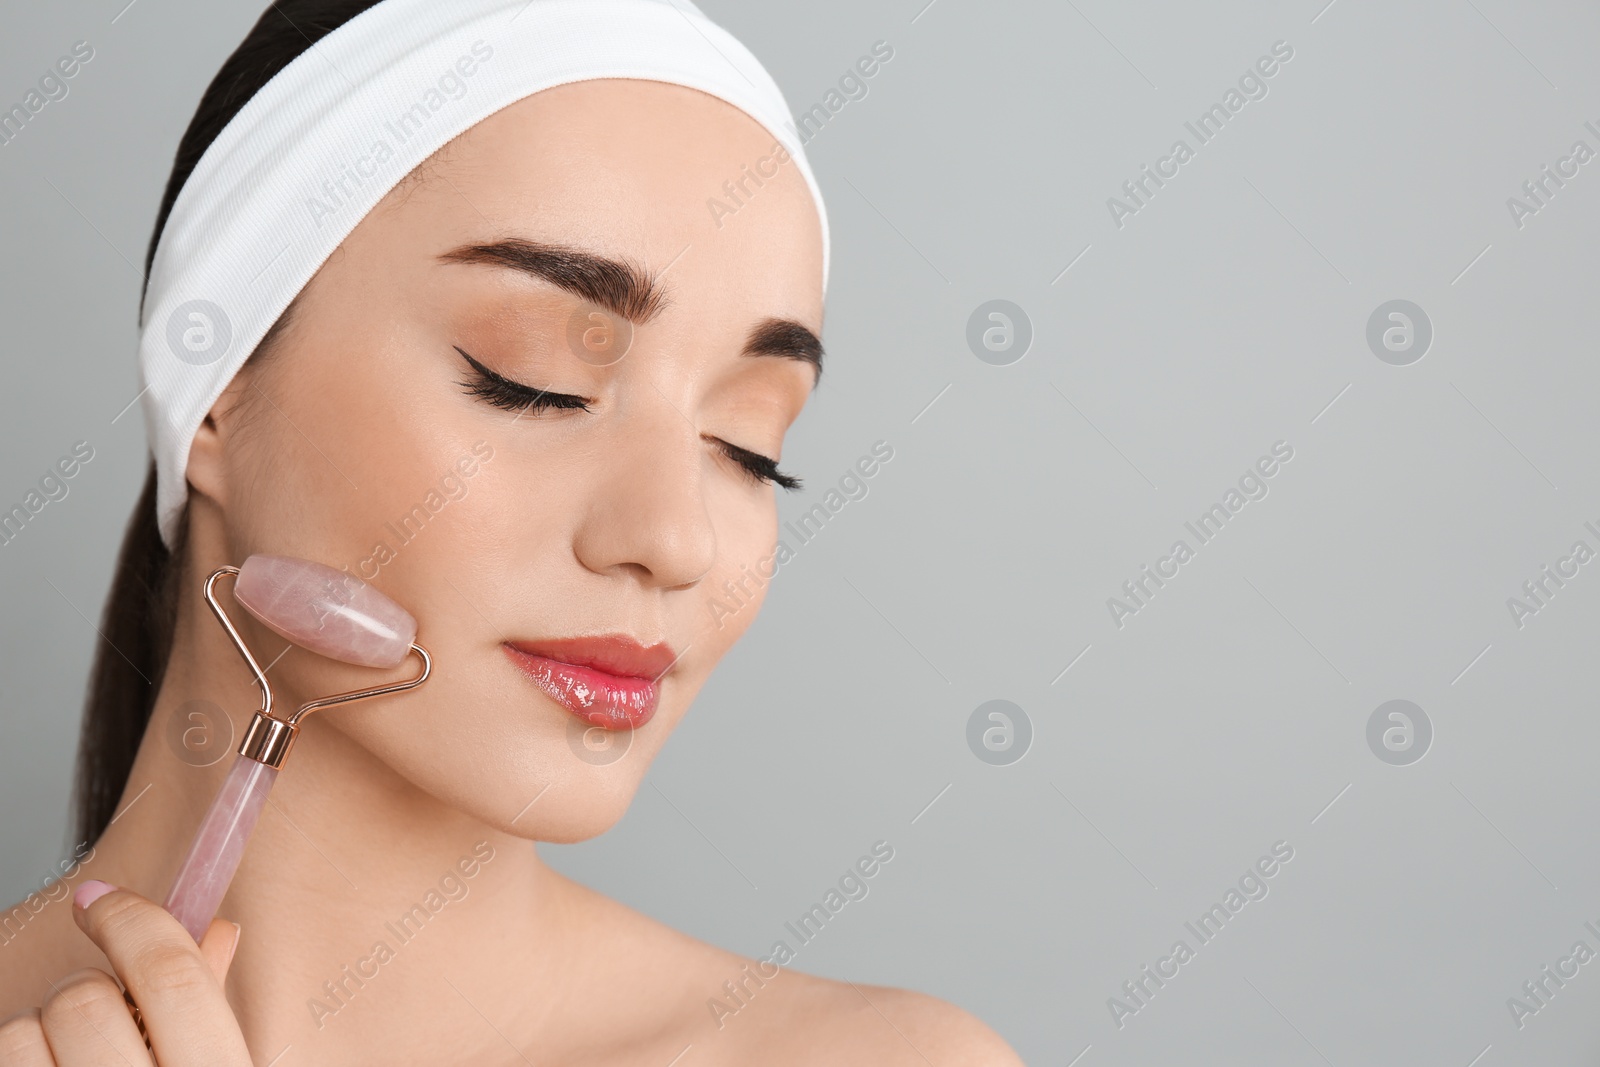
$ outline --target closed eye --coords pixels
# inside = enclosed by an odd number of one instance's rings
[[[734,462],[738,464],[757,482],[771,482],[789,491],[794,491],[802,488],[802,482],[799,478],[788,475],[779,470],[774,460],[768,457],[717,438],[711,438]]]
[[[453,346],[471,368],[472,374],[469,380],[458,383],[468,393],[502,409],[523,414],[536,414],[549,409],[589,411],[588,401],[580,396],[558,393],[529,386],[501,375],[476,360],[458,346]]]
[[[467,393],[501,409],[521,414],[538,413],[547,410],[589,410],[587,398],[539,389],[503,376],[475,359],[458,346],[452,346],[468,364],[472,372],[469,380],[458,383]],[[716,438],[708,438],[715,444],[757,484],[770,482],[792,492],[802,487],[802,481],[781,471],[774,460],[764,455]]]

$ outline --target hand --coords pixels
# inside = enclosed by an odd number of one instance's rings
[[[25,1011],[0,1024],[0,1063],[8,1067],[125,1067],[249,1067],[251,1062],[243,1036],[222,988],[239,937],[238,925],[215,918],[198,946],[172,915],[134,892],[91,880],[80,885],[73,896],[72,917],[109,959],[117,979],[99,969],[86,968],[57,979],[42,1008]],[[122,991],[125,986],[139,1007],[150,1043],[148,1049]]]

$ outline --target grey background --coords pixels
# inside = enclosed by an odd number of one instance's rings
[[[1505,0],[1168,3],[846,0],[754,4],[707,0],[702,6],[767,61],[796,111],[812,105],[880,38],[896,55],[807,147],[828,196],[836,246],[826,333],[829,372],[784,455],[812,488],[779,506],[792,519],[882,438],[896,455],[777,579],[760,622],[717,672],[620,826],[594,842],[544,850],[561,869],[693,935],[759,954],[876,839],[890,840],[897,856],[799,958],[800,970],[922,989],[963,1005],[995,1026],[1030,1063],[1578,1064],[1600,1052],[1600,963],[1590,963],[1519,1031],[1505,1001],[1600,922],[1594,644],[1600,612],[1600,563],[1591,563],[1520,630],[1505,602],[1600,520],[1593,315],[1600,162],[1589,164],[1519,231],[1504,202],[1600,120],[1593,7]],[[97,457],[0,558],[0,898],[20,899],[69,851],[65,815],[81,691],[118,538],[145,464],[135,385],[137,272],[178,138],[209,78],[258,14],[259,1],[7,6],[0,41],[0,98],[9,104],[78,38],[97,56],[0,157],[0,315],[7,347],[0,396],[0,500],[8,505],[80,437]],[[1176,138],[1280,38],[1296,51],[1256,99],[1119,230],[1105,201]],[[1105,604],[1280,439],[1294,459],[1120,631]],[[1295,858],[1121,1030],[1106,1002],[1158,957],[1279,839]],[[1016,301],[1032,317],[1033,348],[1010,367],[981,363],[964,341],[970,311],[994,298]],[[1409,767],[1385,764],[1366,746],[1367,717],[1389,699],[1414,700],[1433,721],[1432,751]],[[1435,339],[1420,363],[1389,366],[1366,347],[1368,314],[1400,297],[1428,311]],[[967,716],[993,698],[1024,707],[1035,735],[1021,762],[993,767],[967,749]]]

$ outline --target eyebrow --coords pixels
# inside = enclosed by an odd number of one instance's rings
[[[742,351],[745,356],[762,356],[794,359],[811,365],[814,371],[813,387],[821,377],[824,351],[821,341],[811,329],[793,320],[774,318],[767,318],[753,330]]]
[[[554,285],[638,325],[648,323],[670,304],[660,280],[637,264],[578,248],[512,237],[493,242],[462,245],[439,255],[440,261],[480,264],[516,270]],[[816,333],[796,320],[768,317],[753,329],[742,350],[742,355],[793,359],[812,365],[815,380],[820,379],[824,349]]]

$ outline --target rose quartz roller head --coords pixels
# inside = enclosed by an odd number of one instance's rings
[[[247,730],[235,762],[206,815],[164,905],[199,942],[227,890],[272,785],[297,736],[300,720],[315,709],[412,689],[426,681],[432,668],[429,653],[414,641],[418,624],[408,612],[362,581],[325,565],[290,557],[253,555],[240,568],[224,567],[212,574],[204,585],[205,599],[248,665],[262,693],[262,704]],[[215,585],[223,577],[234,576],[234,599],[279,636],[326,657],[362,666],[392,669],[414,652],[421,661],[421,671],[408,681],[335,695],[305,704],[285,720],[273,715],[271,692],[265,674],[216,598]]]

